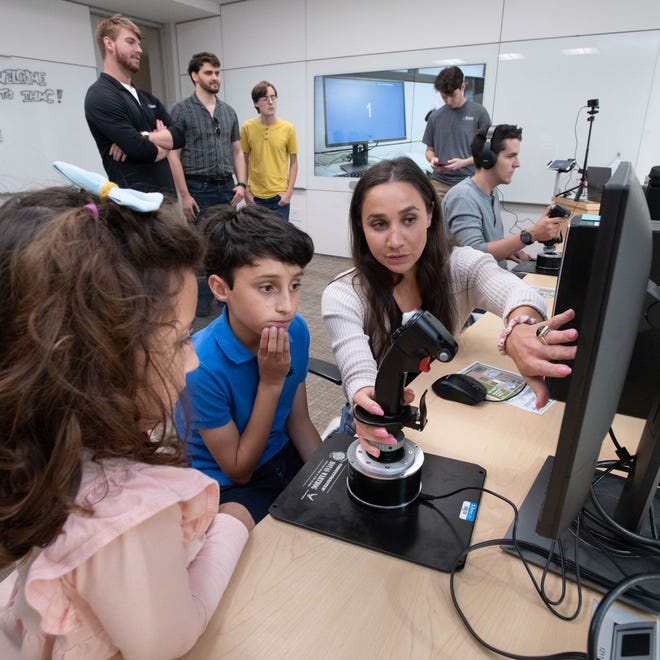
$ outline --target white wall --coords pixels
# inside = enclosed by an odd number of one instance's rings
[[[221,28],[220,16],[176,25],[177,53],[177,60],[178,68],[176,72],[179,86],[179,99],[189,96],[194,92],[194,86],[187,72],[189,61],[193,54],[204,51],[215,53],[219,56],[222,51]],[[221,96],[224,96],[224,88],[221,86]],[[226,63],[221,60],[221,67],[225,67]]]
[[[534,221],[552,194],[555,174],[544,169],[547,160],[576,156],[579,163],[583,160],[587,129],[586,116],[577,114],[587,98],[601,97],[601,113],[596,119],[589,163],[607,165],[616,154],[635,163],[640,179],[660,158],[660,128],[657,121],[660,109],[660,3],[632,0],[623,8],[618,0],[588,0],[578,6],[566,0],[543,6],[523,0],[473,0],[463,3],[435,0],[402,3],[398,0],[279,0],[267,3],[251,0],[221,7],[220,26],[225,99],[237,110],[240,122],[254,116],[248,89],[263,77],[277,84],[280,97],[278,113],[296,124],[300,151],[301,170],[293,203],[295,220],[313,236],[318,252],[348,256],[347,207],[353,180],[314,176],[313,157],[314,143],[313,81],[315,75],[436,65],[452,58],[488,64],[484,100],[495,121],[519,123],[527,127],[522,150],[524,166],[517,174],[517,183],[502,190],[508,207],[519,214],[518,222]],[[576,58],[556,64],[553,53],[562,46],[598,42],[608,54],[599,61]],[[518,49],[536,63],[536,73],[525,70],[516,80],[517,70],[498,55]],[[647,48],[631,53],[621,44],[635,41],[617,33],[638,31]],[[195,23],[185,24],[186,36],[202,48],[202,39],[195,38]],[[513,216],[504,215],[506,230],[515,223]]]
[[[223,61],[226,69],[236,69],[281,63],[304,62],[307,58],[307,35],[306,22],[309,3],[304,0],[271,0],[267,2],[247,0],[247,1],[221,6]]]
[[[538,4],[527,0],[506,0],[502,17],[502,41],[621,32],[656,29],[660,26],[660,4],[651,0],[629,0],[623,4],[620,0],[589,0],[585,2],[577,3],[572,0],[557,0],[540,8]]]
[[[18,2],[11,0],[0,0],[0,56],[7,55],[50,61],[93,66],[95,62],[93,39],[90,32],[89,9],[83,5],[57,0],[22,0]]]
[[[52,160],[67,160],[87,169],[102,170],[101,161],[84,117],[83,101],[87,88],[97,78],[94,47],[88,7],[58,0],[23,0],[19,3],[11,0],[0,0],[0,135],[0,194],[35,188],[50,184],[63,184],[64,180],[51,169]],[[32,84],[6,83],[15,70],[28,71],[40,81]]]
[[[504,0],[470,0],[466,2],[451,2],[447,0],[416,0],[412,3],[399,0],[334,0],[330,2],[323,0],[308,0],[306,4],[307,10],[307,59],[314,60],[380,53],[390,53],[471,44],[485,44],[499,41],[501,17]],[[247,2],[240,6],[247,8],[251,4],[256,9],[255,3]]]

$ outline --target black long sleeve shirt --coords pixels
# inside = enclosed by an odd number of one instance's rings
[[[185,135],[174,123],[161,102],[154,96],[141,90],[136,90],[141,103],[118,81],[108,74],[101,73],[99,79],[88,89],[85,100],[85,114],[89,128],[95,140],[109,179],[121,186],[148,192],[156,191],[176,197],[176,190],[167,158],[154,163],[158,150],[156,146],[140,133],[155,130],[157,119],[161,119],[172,135],[174,149],[178,149],[185,145]],[[109,149],[114,142],[126,155],[126,161],[115,161],[109,154]]]

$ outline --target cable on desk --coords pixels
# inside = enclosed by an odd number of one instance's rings
[[[540,586],[541,591],[544,595],[550,605],[557,606],[561,604],[566,596],[566,568],[564,558],[563,544],[561,540],[555,540],[553,539],[549,550],[547,554],[546,561],[543,568]],[[559,596],[555,601],[551,600],[547,594],[545,587],[546,578],[549,572],[555,550],[555,545],[558,546],[561,569],[559,573],[561,577],[561,591]]]
[[[516,535],[519,517],[518,509],[512,501],[505,497],[484,487],[464,487],[442,495],[432,495],[421,493],[419,497],[420,501],[428,505],[433,500],[446,498],[467,490],[476,490],[493,496],[501,500],[510,506],[514,515],[511,538],[486,541],[467,547],[455,561],[454,572],[465,557],[472,551],[496,545],[505,545],[514,547],[540,598],[552,614],[566,621],[572,621],[580,614],[582,602],[582,585],[579,567],[578,550],[576,545],[574,560],[576,566],[575,580],[578,590],[578,602],[574,614],[566,615],[556,610],[551,606],[562,603],[563,597],[554,602],[548,597],[543,588],[545,580],[544,576],[553,560],[552,554],[545,549],[530,543],[518,540]],[[546,559],[546,563],[543,569],[542,584],[538,583],[530,567],[529,563],[522,554],[521,548],[529,550]],[[561,572],[560,577],[565,580],[565,568],[562,541],[557,541],[559,551]],[[553,544],[551,550],[555,549]]]
[[[629,471],[633,457],[627,458],[625,448],[619,448],[618,454],[624,457],[618,461],[601,461],[596,464],[596,468],[603,471],[594,479],[591,490],[591,503],[597,511],[593,512],[586,508],[581,511],[581,526],[577,530],[572,526],[569,531],[575,538],[575,542],[598,551],[603,559],[608,561],[623,580],[628,574],[617,560],[637,560],[657,556],[657,540],[631,532],[618,524],[604,509],[600,502],[596,489],[599,483],[614,470]],[[658,595],[637,586],[639,594],[655,599]],[[653,517],[653,507],[649,513]]]
[[[620,552],[615,551],[618,549],[612,547],[611,543],[614,539],[604,535],[602,540],[587,527],[583,526],[580,537],[580,542],[584,545],[588,545],[587,541],[591,541],[591,547],[597,549],[601,554],[604,559],[608,560],[620,575],[620,579],[622,580],[629,576],[620,566],[616,559],[623,559],[632,560],[639,559],[645,556],[650,556],[650,552],[646,555]],[[657,594],[647,590],[637,585],[636,589],[640,594],[648,598],[657,599]]]
[[[494,647],[478,635],[467,619],[458,602],[455,590],[455,576],[459,566],[462,566],[467,555],[479,549],[504,545],[513,546],[541,600],[549,611],[562,620],[569,621],[576,619],[582,609],[582,587],[579,569],[577,544],[575,549],[576,581],[578,596],[578,601],[574,614],[564,615],[553,608],[562,602],[566,594],[566,573],[563,558],[563,548],[560,547],[562,589],[559,598],[553,601],[545,594],[545,577],[552,559],[552,553],[548,553],[543,549],[531,544],[517,540],[516,533],[518,522],[518,509],[512,501],[501,495],[484,487],[464,487],[442,495],[436,495],[421,493],[419,497],[421,503],[431,506],[434,500],[443,499],[468,490],[475,490],[492,495],[508,504],[513,509],[514,519],[511,538],[489,540],[469,546],[456,558],[450,574],[450,595],[456,611],[468,631],[478,643],[494,653],[516,660],[586,660],[584,652],[572,651],[540,656],[530,656],[511,653]],[[543,569],[541,584],[539,585],[527,561],[523,556],[521,548],[525,549],[546,558],[546,564]]]
[[[622,463],[626,464],[630,464],[635,459],[630,454],[626,448],[621,446],[618,441],[611,426],[609,430],[609,435],[615,447],[616,453]]]
[[[456,571],[455,566],[450,573],[450,593],[453,604],[459,616],[467,629],[477,642],[489,650],[502,656],[516,660],[586,660],[587,656],[583,651],[568,651],[536,656],[518,654],[500,649],[490,644],[478,635],[469,623],[458,602],[455,591],[454,578]],[[521,548],[536,552],[542,556],[546,553],[542,548],[523,542],[514,542],[513,539],[503,538],[483,542],[470,546],[460,557],[461,561],[468,553],[481,549],[495,546],[514,545],[519,552]],[[542,596],[542,601],[555,615],[566,621],[572,621],[578,614],[582,604],[581,587],[578,591],[579,595],[579,603],[574,614],[569,616],[562,615],[551,609],[552,601],[548,600],[546,596]],[[538,591],[539,587],[530,571],[525,559],[519,555]]]
[[[617,455],[621,462],[627,466],[628,470],[634,467],[635,456],[631,456],[627,449],[619,444],[612,427],[610,427],[609,434],[615,447]],[[660,534],[655,524],[655,520],[653,499],[650,504],[649,513],[649,525],[651,532],[651,538],[656,540],[660,539]]]
[[[655,524],[655,520],[653,500],[651,500],[649,511],[649,524],[651,532],[651,538],[633,534],[628,530],[617,524],[607,513],[600,504],[592,486],[591,493],[591,497],[599,513],[604,520],[603,522],[609,526],[616,532],[620,534],[633,543],[640,543],[645,547],[658,548],[660,546],[656,541],[660,540],[660,534]],[[627,472],[634,468],[636,457],[630,454],[626,447],[620,445],[612,427],[609,428],[609,434],[615,449],[619,461],[602,461],[597,464],[597,468],[604,467],[608,467],[607,473],[617,469]],[[593,483],[596,485],[600,478]]]
[[[459,567],[463,567],[468,554],[480,549],[496,546],[513,546],[544,605],[556,616],[569,622],[579,615],[582,605],[582,587],[580,575],[579,544],[584,543],[597,549],[625,578],[606,595],[607,603],[601,611],[605,611],[614,599],[635,586],[642,594],[653,595],[638,585],[647,580],[660,579],[660,574],[626,577],[616,559],[632,559],[657,554],[657,549],[660,545],[655,527],[652,523],[652,538],[631,532],[612,519],[600,503],[596,491],[599,482],[615,470],[626,472],[633,468],[635,458],[619,445],[611,428],[610,434],[620,460],[597,462],[596,468],[603,471],[594,478],[591,488],[591,498],[596,514],[584,509],[577,517],[570,531],[575,537],[574,549],[575,580],[579,600],[573,615],[564,615],[553,608],[563,602],[566,594],[566,571],[562,542],[554,540],[549,550],[517,539],[518,510],[514,503],[505,497],[486,488],[466,487],[442,495],[420,494],[420,502],[431,507],[434,500],[446,498],[467,490],[477,490],[495,497],[505,502],[512,508],[514,515],[511,538],[486,541],[469,546],[456,559],[450,574],[450,592],[453,605],[468,631],[482,646],[500,655],[518,660],[536,660],[577,658],[581,660],[595,658],[591,646],[586,656],[583,652],[568,652],[544,656],[527,656],[510,653],[494,647],[481,638],[469,623],[458,602],[455,590],[455,575]],[[561,593],[557,599],[551,600],[544,589],[546,576],[552,562],[558,565],[561,582]],[[522,548],[546,559],[539,585],[522,553]],[[604,613],[598,621],[595,614],[590,627],[590,637],[595,628],[595,638],[589,641],[593,648],[597,642],[597,636]],[[622,547],[621,541],[625,541],[629,547]],[[555,554],[559,555],[559,560],[552,559]],[[653,507],[650,513],[653,523]],[[555,542],[559,551],[555,553]]]
[[[596,468],[606,468],[605,473],[597,478],[591,488],[591,501],[594,507],[601,518],[602,523],[624,539],[638,548],[657,551],[660,547],[660,539],[647,537],[633,532],[620,525],[605,510],[599,500],[594,487],[604,477],[615,469],[624,469],[621,461],[601,461],[596,464]],[[651,503],[651,511],[653,511],[653,506]]]

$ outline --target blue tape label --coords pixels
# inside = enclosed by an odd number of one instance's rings
[[[475,502],[464,501],[462,505],[459,517],[464,520],[470,522],[474,522],[478,506]]]

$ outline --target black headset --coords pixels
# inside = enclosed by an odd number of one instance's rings
[[[498,125],[492,124],[487,131],[486,138],[477,165],[484,169],[491,169],[495,164],[498,157],[497,153],[493,151],[491,144],[494,133]]]

